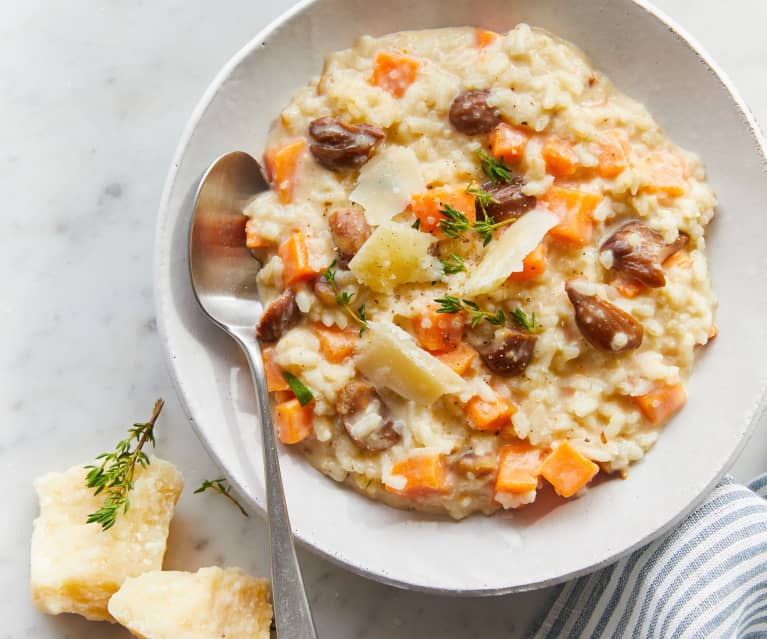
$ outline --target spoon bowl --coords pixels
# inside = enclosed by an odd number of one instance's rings
[[[260,264],[250,254],[245,245],[245,226],[247,219],[242,212],[250,198],[268,188],[257,161],[247,153],[237,151],[225,154],[213,162],[203,176],[197,191],[189,236],[189,267],[192,286],[196,299],[208,318],[237,342],[248,360],[257,400],[261,427],[266,488],[266,505],[270,544],[273,601],[277,636],[293,639],[317,639],[316,633],[293,543],[293,536],[286,505],[260,347],[255,337],[255,327],[263,311],[258,294],[256,278]]]
[[[246,218],[242,212],[249,198],[269,188],[261,173],[261,169],[257,161],[247,153],[238,151],[223,155],[213,162],[201,180],[196,199],[193,221],[190,230],[190,271],[193,288],[198,301],[208,316],[221,327],[235,327],[240,330],[252,330],[263,310],[258,295],[256,278],[260,265],[245,248],[245,230]]]

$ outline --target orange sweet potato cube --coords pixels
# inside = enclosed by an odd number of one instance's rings
[[[517,408],[511,401],[496,393],[495,397],[491,400],[487,400],[477,396],[470,399],[466,406],[466,412],[471,426],[476,430],[489,431],[499,431],[504,426],[509,423],[512,417],[516,413]]]
[[[632,398],[646,418],[654,425],[662,424],[677,412],[685,405],[687,397],[684,386],[680,383],[674,384],[662,385],[644,395],[636,396]]]
[[[418,60],[402,53],[381,51],[377,55],[374,62],[373,74],[371,79],[371,83],[386,90],[396,97],[401,98],[416,79],[420,64]]]

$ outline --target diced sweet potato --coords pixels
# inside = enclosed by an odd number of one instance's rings
[[[567,141],[557,137],[553,136],[547,139],[544,144],[542,150],[542,155],[546,165],[547,171],[556,177],[561,178],[572,176],[576,171],[578,167],[578,158],[571,144]]]
[[[394,96],[398,98],[402,97],[410,86],[416,79],[420,64],[415,58],[400,53],[383,51],[378,53],[375,59],[371,83],[388,91]]]
[[[436,355],[438,359],[447,365],[455,372],[460,375],[464,375],[470,368],[477,355],[477,351],[465,342],[460,342],[455,349]]]
[[[464,214],[469,222],[473,223],[476,217],[474,196],[466,192],[466,185],[452,185],[432,189],[428,191],[413,196],[411,202],[411,209],[418,219],[420,231],[433,233],[438,237],[443,238],[444,234],[439,229],[440,220],[445,217],[439,210],[445,205],[449,205]]]
[[[307,238],[303,233],[298,232],[293,234],[279,246],[278,253],[283,263],[283,282],[286,287],[290,287],[294,284],[314,278],[320,272],[311,264],[308,247]]]
[[[512,273],[508,279],[514,282],[525,282],[537,278],[545,272],[546,266],[546,254],[544,244],[541,243],[530,253],[523,259],[523,270],[518,272]]]
[[[386,485],[386,489],[390,492],[410,497],[416,497],[447,492],[447,473],[445,461],[443,455],[421,454],[397,462],[392,466],[391,473],[394,477],[401,477],[405,479],[405,485],[401,488]]]
[[[672,152],[664,151],[653,151],[646,157],[646,164],[648,176],[648,181],[643,187],[646,192],[653,193],[661,193],[673,197],[681,196],[685,193],[687,186],[686,164],[682,158]]]
[[[272,392],[285,391],[289,390],[289,386],[282,375],[282,370],[274,361],[274,347],[262,349],[262,357],[263,361],[267,386],[267,391]]]
[[[285,444],[293,444],[298,443],[310,437],[313,433],[313,408],[312,403],[302,407],[297,399],[291,399],[277,405],[275,409],[275,423],[280,441]]]
[[[357,331],[344,330],[333,327],[329,328],[319,324],[315,324],[312,328],[318,338],[320,345],[320,349],[325,358],[332,363],[340,363],[352,355],[359,340],[359,335]]]
[[[282,203],[290,203],[293,197],[299,161],[306,148],[306,140],[302,138],[277,147],[272,147],[265,152],[265,163],[268,176]]]
[[[436,306],[431,306],[412,320],[412,328],[415,336],[420,346],[429,352],[444,352],[454,350],[462,340],[464,329],[464,313],[438,313]]]
[[[498,472],[495,483],[495,493],[525,493],[537,488],[541,469],[542,457],[542,451],[532,446],[526,441],[517,441],[502,447],[499,452]]]
[[[603,198],[599,195],[578,190],[553,186],[543,198],[549,209],[560,218],[561,222],[549,231],[549,235],[556,239],[579,246],[585,246],[590,241],[593,231],[593,213]]]
[[[512,417],[516,413],[517,408],[511,401],[500,395],[497,394],[492,400],[486,400],[478,396],[473,397],[466,405],[466,412],[471,426],[476,430],[497,432],[504,426],[509,423]]]
[[[599,145],[597,172],[602,178],[611,179],[616,177],[626,169],[629,165],[630,143],[626,134],[621,130],[617,129],[607,133],[602,140]]]
[[[295,394],[291,390],[287,390],[275,391],[273,394],[274,403],[278,404],[283,403],[290,400],[295,398]]]
[[[647,286],[637,280],[624,277],[617,277],[612,283],[613,288],[615,288],[621,296],[630,299],[634,298],[647,290]]]
[[[489,140],[492,154],[508,163],[515,163],[522,159],[525,149],[530,138],[530,134],[522,128],[513,126],[509,124],[502,122],[495,127],[490,134]]]
[[[683,407],[686,402],[687,396],[684,386],[680,383],[660,386],[644,395],[631,397],[643,414],[653,425],[659,425],[666,421]]]
[[[480,49],[485,47],[491,44],[499,38],[499,34],[493,31],[479,28],[475,28],[475,46]]]
[[[558,495],[567,498],[572,496],[591,481],[591,479],[599,472],[599,466],[584,456],[568,442],[564,441],[545,458],[541,467],[541,475],[551,484]]]

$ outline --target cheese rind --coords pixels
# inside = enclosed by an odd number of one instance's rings
[[[210,639],[214,637],[225,637],[229,639],[269,639],[272,616],[268,581],[250,576],[237,568],[206,567],[194,573],[172,571],[147,573],[127,580],[109,602],[109,610],[113,617],[140,639]]]
[[[79,465],[61,473],[49,473],[33,482],[39,498],[40,514],[34,522],[31,544],[31,585],[33,602],[41,611],[49,614],[76,613],[92,620],[113,621],[107,609],[109,599],[126,578],[162,568],[170,522],[183,485],[183,477],[173,464],[154,457],[149,467],[137,469],[128,514],[119,514],[117,524],[105,532],[99,525],[86,523],[87,516],[102,506],[105,495],[93,496],[93,490],[86,487],[86,469]]]

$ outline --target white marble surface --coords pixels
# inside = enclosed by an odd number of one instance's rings
[[[125,638],[126,631],[68,616],[50,618],[36,613],[28,594],[29,534],[37,505],[30,481],[39,474],[85,461],[111,446],[134,419],[144,418],[158,395],[168,400],[159,434],[158,453],[180,465],[188,484],[174,521],[166,567],[189,570],[212,563],[237,564],[258,574],[267,574],[264,522],[244,519],[221,498],[191,494],[202,478],[219,474],[189,430],[168,378],[153,316],[151,248],[158,200],[171,156],[188,115],[214,73],[259,28],[290,4],[291,0],[230,0],[214,3],[203,0],[69,0],[4,0],[0,21],[0,190],[4,199],[0,240],[0,271],[6,292],[1,303],[0,465],[8,502],[0,531],[0,637],[71,638]],[[445,639],[524,636],[523,629],[540,608],[546,592],[487,599],[459,600],[400,591],[365,581],[304,552],[300,553],[321,636],[337,638],[421,638],[428,633]],[[763,35],[767,6],[762,0],[737,0],[724,4],[715,0],[658,0],[658,4],[697,37],[731,76],[762,123],[767,121],[767,87],[763,82],[767,43]],[[767,424],[762,425],[733,470],[743,480],[766,468]]]

